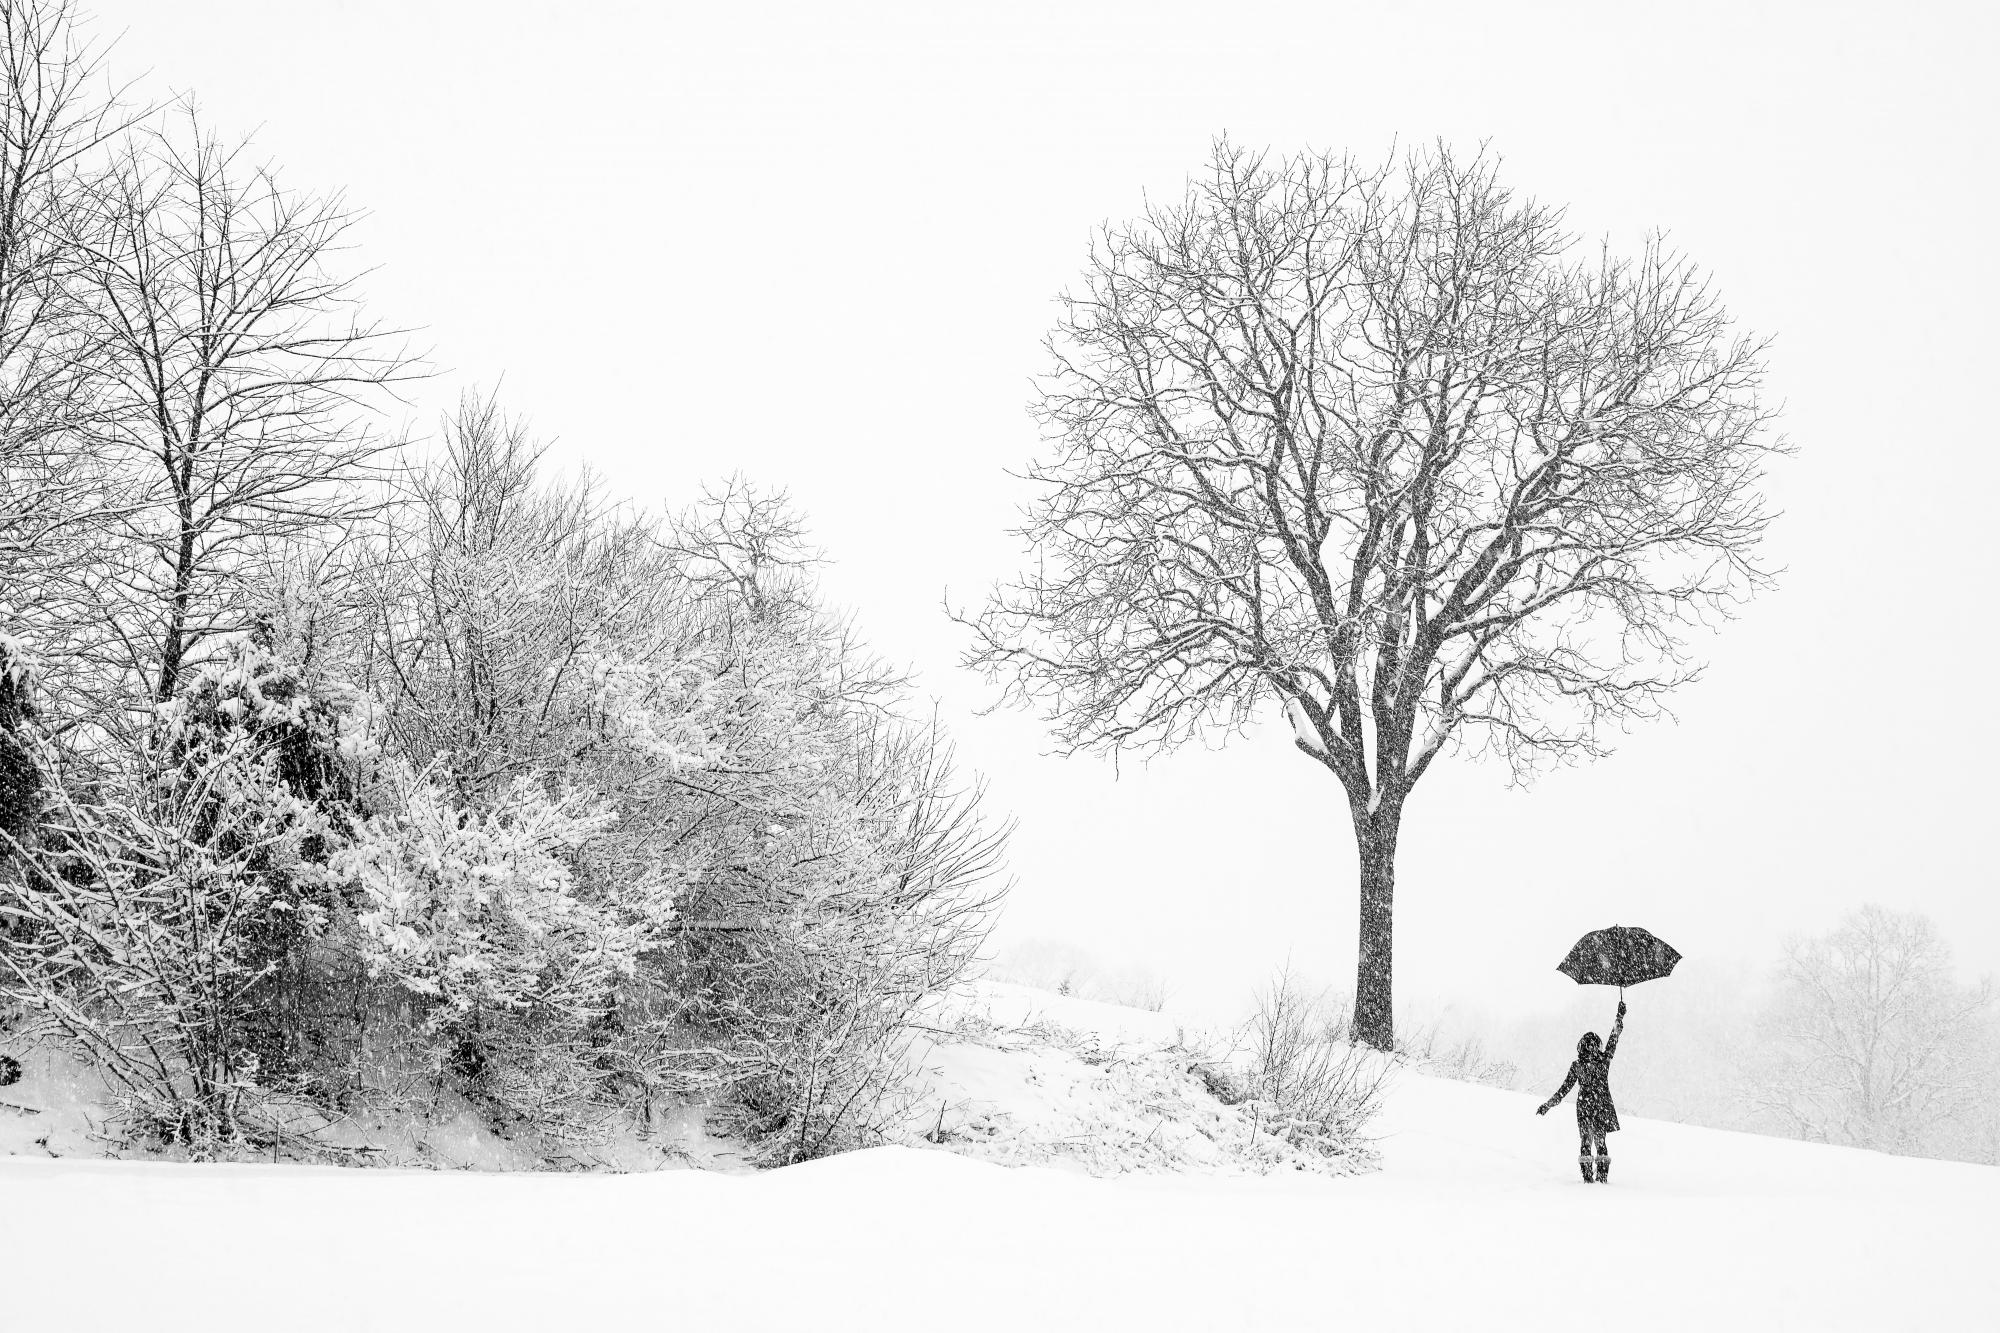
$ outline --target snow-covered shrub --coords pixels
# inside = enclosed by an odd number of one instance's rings
[[[359,816],[361,773],[377,752],[370,730],[371,711],[357,691],[335,681],[310,679],[305,667],[275,651],[268,623],[183,676],[180,692],[157,708],[151,740],[151,780],[170,789],[233,773],[231,755],[255,760],[255,779],[294,804],[298,824],[297,867],[286,868],[264,858],[253,865],[268,890],[268,905],[242,922],[247,966],[259,976],[244,1000],[245,1026],[265,1084],[320,1095],[344,1090],[351,1049],[358,1041],[358,974],[344,936],[345,904],[341,880],[328,866]],[[197,824],[193,832],[226,851],[230,833]],[[210,799],[227,800],[222,783]]]
[[[1373,1147],[1357,1137],[1337,1146],[1324,1136],[1295,1139],[1286,1123],[1246,1095],[1239,1053],[1225,1053],[1220,1040],[1178,1029],[1173,1038],[1070,1026],[1032,1014],[1027,1022],[996,1023],[974,990],[965,1008],[945,1013],[917,1061],[921,1072],[898,1140],[926,1142],[965,1155],[1017,1165],[1062,1164],[1100,1175],[1175,1172],[1352,1174],[1374,1168]]]
[[[570,1108],[592,1096],[589,1030],[613,1011],[618,985],[631,974],[650,931],[602,901],[585,901],[572,866],[574,854],[610,823],[612,812],[579,795],[549,796],[533,778],[519,778],[482,805],[462,805],[428,778],[406,776],[385,793],[385,810],[366,819],[335,861],[335,872],[354,886],[357,945],[369,975],[392,983],[440,1060],[467,1085],[498,1107],[545,1128],[573,1128]]]
[[[1308,989],[1287,966],[1256,997],[1254,1011],[1243,1032],[1252,1096],[1265,1128],[1297,1146],[1341,1156],[1351,1151],[1379,1109],[1393,1068],[1388,1058],[1353,1041],[1346,1009],[1327,991]]]
[[[246,1103],[261,1088],[258,1037],[266,1026],[255,998],[279,966],[268,945],[279,919],[297,918],[306,934],[319,927],[311,902],[323,873],[305,853],[305,844],[325,831],[311,810],[277,783],[269,757],[208,754],[180,783],[148,783],[137,792],[81,802],[59,789],[39,846],[27,852],[24,874],[9,887],[7,911],[32,929],[3,955],[13,996],[48,1019],[124,1087],[141,1128],[199,1147],[240,1139],[246,1131]]]
[[[738,642],[765,660],[765,686],[731,738],[758,785],[734,784],[728,763],[713,778],[732,808],[714,810],[740,871],[693,884],[683,907],[692,923],[714,922],[737,929],[691,930],[669,963],[698,1033],[726,1052],[734,1093],[769,1161],[797,1161],[877,1141],[890,1121],[919,1007],[962,977],[976,955],[1000,889],[994,882],[1007,830],[990,826],[981,813],[982,788],[958,781],[949,747],[935,726],[900,723],[877,712],[876,681],[816,615],[774,624],[774,600],[766,596]]]
[[[894,1119],[893,1097],[909,1075],[910,1009],[896,993],[896,957],[866,948],[837,921],[809,923],[801,919],[760,930],[735,967],[737,975],[722,985],[719,1009],[731,1076],[729,1088],[749,1136],[759,1141],[763,1160],[776,1164],[800,1161],[882,1141]]]
[[[426,1025],[437,1030],[475,1025],[482,1014],[550,1008],[587,1015],[603,1012],[617,977],[630,972],[641,933],[580,900],[566,856],[606,826],[610,812],[572,795],[551,800],[532,779],[521,778],[502,791],[490,809],[461,807],[433,783],[420,779],[402,783],[391,808],[366,820],[335,862],[337,872],[355,883],[361,953],[372,974],[390,976],[424,1007]]]
[[[274,1132],[258,1111],[264,1092],[296,1083],[308,1063],[302,1047],[313,1034],[302,996],[316,989],[314,952],[325,940],[341,900],[328,860],[345,835],[346,764],[356,752],[343,707],[307,689],[300,673],[257,642],[243,640],[191,675],[183,693],[158,707],[139,752],[93,779],[51,783],[49,806],[33,844],[7,839],[21,864],[0,886],[0,909],[13,925],[0,960],[0,987],[97,1062],[123,1090],[138,1128],[201,1150]],[[45,771],[59,770],[55,753],[44,744],[37,755]]]
[[[423,1056],[501,1121],[529,1118],[541,1127],[577,1133],[595,1103],[615,1094],[643,1098],[681,1085],[660,1035],[679,1007],[634,966],[641,952],[662,947],[680,888],[712,862],[707,830],[681,817],[734,697],[709,668],[677,653],[679,583],[649,526],[601,508],[585,486],[563,489],[536,479],[537,447],[488,400],[468,399],[444,428],[442,454],[412,477],[409,503],[394,510],[366,582],[371,623],[363,652],[381,696],[384,743],[393,759],[376,814],[347,863],[365,886],[361,925],[370,967],[391,985]]]
[[[739,1103],[750,1110],[767,1159],[789,1163],[880,1141],[897,1114],[896,1098],[909,1073],[908,1056],[922,1006],[964,976],[984,936],[991,895],[985,884],[999,843],[978,821],[974,792],[956,790],[949,756],[932,732],[916,737],[887,732],[870,737],[859,801],[827,801],[815,818],[770,840],[771,878],[754,928],[717,950],[730,936],[696,943],[689,952],[713,964],[728,959],[709,989],[720,1001]]]
[[[715,1052],[705,1063],[741,1113],[744,1128],[772,1162],[798,1161],[878,1140],[884,1122],[884,1104],[903,1080],[912,1012],[923,999],[961,974],[978,939],[933,916],[950,898],[915,880],[914,849],[896,844],[894,810],[864,808],[834,765],[800,770],[801,781],[817,774],[827,789],[743,808],[786,820],[737,829],[738,874],[696,886],[688,904],[690,919],[677,950],[655,962],[653,973],[680,1002],[661,1039]]]

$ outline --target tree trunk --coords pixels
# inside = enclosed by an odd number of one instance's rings
[[[1394,861],[1401,814],[1399,805],[1383,802],[1372,812],[1360,809],[1353,813],[1359,861],[1359,924],[1353,1032],[1357,1040],[1384,1052],[1393,1050],[1393,927]]]
[[[174,696],[187,648],[186,631],[195,562],[196,535],[190,490],[192,484],[190,469],[185,465],[176,480],[180,533],[168,625],[164,641],[156,691],[156,702],[166,702]]]

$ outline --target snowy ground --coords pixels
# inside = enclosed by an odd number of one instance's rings
[[[2000,1303],[2000,1172],[1637,1120],[1613,1139],[1613,1184],[1587,1187],[1575,1176],[1573,1133],[1562,1112],[1536,1119],[1531,1096],[1404,1074],[1380,1123],[1383,1170],[1358,1176],[1127,1175],[1103,1180],[1061,1168],[1012,1168],[932,1149],[884,1148],[756,1176],[687,1170],[621,1175],[493,1174],[0,1158],[0,1329],[539,1329],[1485,1329],[1601,1323],[1619,1329],[1949,1329],[1995,1327]],[[1051,1018],[1135,1039],[1161,1035],[1166,1019],[1048,999]]]

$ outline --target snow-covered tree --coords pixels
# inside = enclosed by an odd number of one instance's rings
[[[1967,986],[1955,978],[1949,948],[1929,918],[1870,905],[1849,916],[1834,932],[1790,943],[1776,978],[1777,995],[1763,1019],[1750,1070],[1754,1102],[1777,1126],[1798,1137],[1904,1153],[1933,1154],[1951,1139],[1988,1133],[1993,1104],[2000,1095],[2000,1072],[1993,1030],[1995,992],[1991,980]]]

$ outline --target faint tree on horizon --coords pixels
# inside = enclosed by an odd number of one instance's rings
[[[1850,915],[1832,933],[1789,943],[1777,974],[1777,995],[1765,1020],[1764,1045],[1751,1065],[1752,1101],[1798,1138],[1903,1153],[1950,1152],[1953,1132],[1992,1161],[1995,1095],[2000,1092],[2000,1053],[1993,1049],[1994,988],[1991,979],[1970,987],[1955,980],[1949,947],[1928,917],[1869,905]]]
[[[1241,732],[1270,701],[1286,708],[1298,747],[1340,781],[1361,864],[1355,1032],[1375,1047],[1391,1048],[1394,861],[1406,800],[1446,747],[1498,752],[1523,779],[1544,762],[1605,754],[1602,727],[1660,713],[1663,694],[1697,676],[1687,637],[1770,580],[1753,553],[1770,519],[1757,491],[1771,411],[1760,405],[1763,342],[1739,336],[1700,272],[1654,237],[1635,260],[1580,246],[1559,210],[1511,195],[1486,155],[1464,162],[1441,146],[1407,153],[1399,168],[1364,169],[1348,158],[1308,153],[1273,161],[1222,142],[1183,199],[1098,235],[1080,294],[1066,295],[1035,408],[1054,452],[1027,472],[1040,489],[1026,516],[1031,570],[962,620],[977,636],[965,662],[1006,686],[1002,701],[1042,705],[1063,751],[1163,753],[1196,736]]]

